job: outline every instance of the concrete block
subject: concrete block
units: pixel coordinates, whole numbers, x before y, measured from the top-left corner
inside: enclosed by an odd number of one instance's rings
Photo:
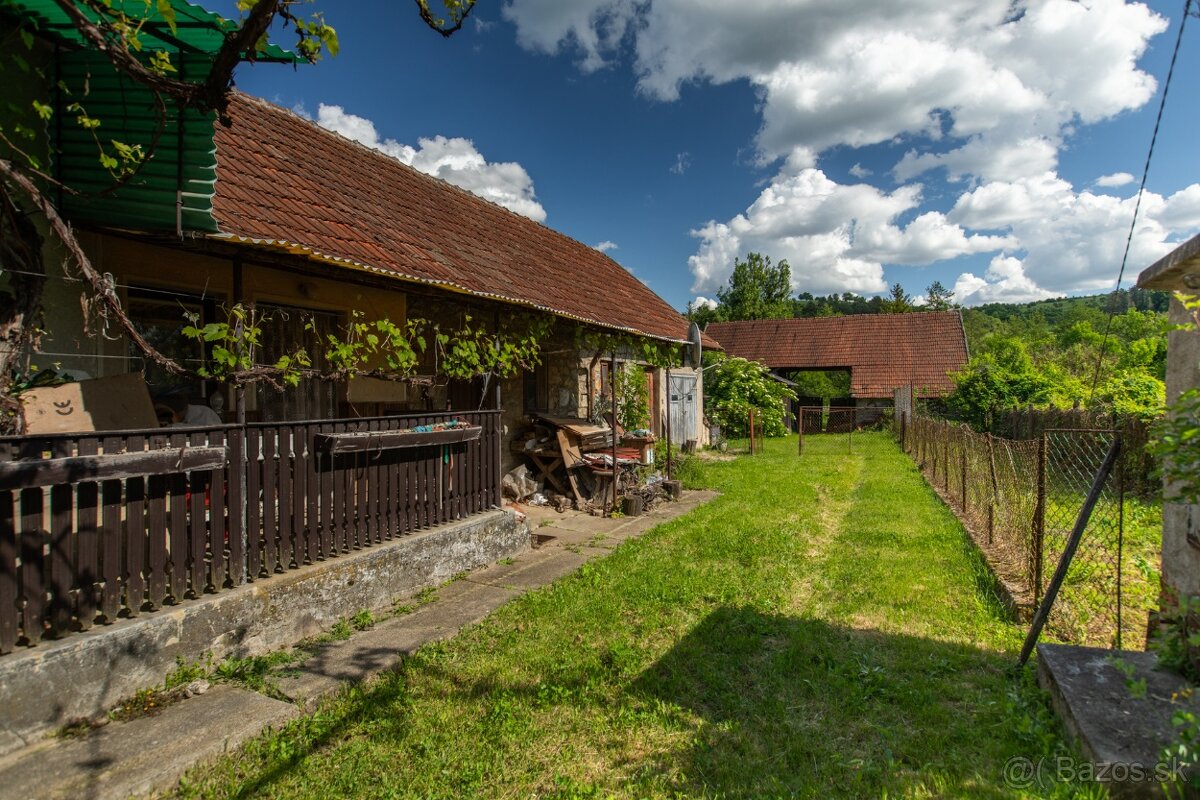
[[[1159,796],[1159,786],[1152,778],[1156,768],[1167,774],[1173,765],[1161,763],[1160,753],[1178,736],[1170,719],[1176,710],[1188,710],[1200,716],[1200,697],[1184,692],[1188,685],[1182,676],[1157,668],[1157,658],[1153,653],[1050,644],[1042,644],[1037,647],[1039,684],[1050,694],[1052,705],[1085,758],[1092,764],[1101,767],[1096,773],[1114,796]],[[1133,669],[1135,679],[1146,680],[1146,693],[1136,697],[1128,686],[1126,676],[1113,665],[1112,659],[1118,659]]]

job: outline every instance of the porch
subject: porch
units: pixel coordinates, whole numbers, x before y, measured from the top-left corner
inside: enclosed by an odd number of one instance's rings
[[[367,548],[500,506],[500,411],[473,411],[353,419],[0,438],[0,654],[103,624],[178,605]],[[453,421],[458,425],[443,431],[428,431]]]

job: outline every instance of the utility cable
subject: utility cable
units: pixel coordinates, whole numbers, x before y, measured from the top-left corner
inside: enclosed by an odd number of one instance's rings
[[[1134,210],[1117,280],[1115,285],[1091,387],[1088,403],[1089,408],[1094,399],[1106,352],[1112,324],[1116,309],[1116,301],[1127,265],[1133,236],[1135,232],[1141,204],[1144,194],[1151,163],[1180,49],[1187,20],[1191,11],[1192,0],[1185,0],[1176,38],[1158,109],[1137,195]]]

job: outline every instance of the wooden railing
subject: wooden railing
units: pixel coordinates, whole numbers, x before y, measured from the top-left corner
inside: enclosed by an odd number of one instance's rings
[[[0,438],[0,655],[27,644],[178,603],[370,546],[500,505],[500,430],[497,410],[342,420]],[[384,435],[453,418],[471,425],[457,434]]]

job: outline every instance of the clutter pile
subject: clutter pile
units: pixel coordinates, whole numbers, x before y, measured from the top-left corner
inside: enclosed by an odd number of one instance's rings
[[[448,430],[471,427],[472,423],[457,418],[441,421],[433,424],[419,425],[405,430],[405,432],[421,433]]]
[[[615,449],[616,462],[614,467],[613,429],[606,425],[597,425],[588,420],[535,414],[526,418],[510,445],[513,452],[528,461],[502,477],[502,490],[512,501],[537,505],[552,505],[560,512],[573,508],[595,514],[602,514],[613,509],[613,482],[615,473],[617,502],[631,508],[624,498],[637,497],[641,500],[639,512],[669,496],[662,475],[652,471],[654,435],[648,430],[633,431],[631,435],[622,436],[618,426],[618,445]]]

